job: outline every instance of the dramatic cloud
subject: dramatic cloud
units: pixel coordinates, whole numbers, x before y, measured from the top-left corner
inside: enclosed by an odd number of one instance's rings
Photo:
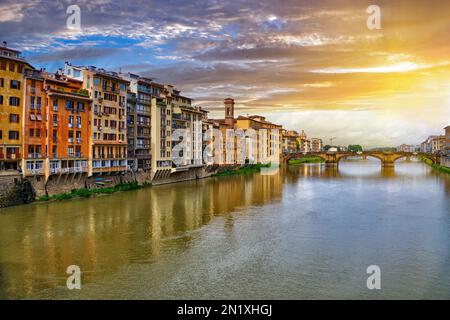
[[[135,72],[172,84],[196,99],[196,103],[209,108],[212,115],[222,116],[222,99],[231,95],[236,99],[238,112],[244,114],[257,112],[294,129],[306,129],[307,134],[327,138],[336,136],[341,144],[356,143],[371,146],[418,142],[428,134],[437,133],[450,122],[450,23],[448,17],[450,3],[443,1],[377,1],[382,13],[382,30],[369,30],[366,25],[368,1],[296,0],[277,1],[261,0],[239,0],[228,3],[216,0],[171,1],[157,0],[116,1],[110,0],[47,1],[43,0],[16,1],[4,0],[0,6],[0,38],[8,41],[10,46],[22,49],[29,60],[37,66],[55,70],[68,60],[78,64],[95,64],[110,69]],[[66,28],[66,9],[72,3],[81,7],[81,32],[75,32]]]

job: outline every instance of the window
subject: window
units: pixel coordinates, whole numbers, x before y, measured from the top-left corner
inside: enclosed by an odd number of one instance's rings
[[[54,112],[58,112],[58,99],[54,98],[56,99],[53,99],[53,110]]]
[[[4,87],[4,78],[0,78],[0,87]]]
[[[17,114],[10,114],[10,123],[19,123],[19,115]]]
[[[22,64],[18,64],[17,72],[19,73],[23,73],[23,65]]]
[[[0,66],[0,70],[2,70],[6,71],[6,65],[7,65],[6,61],[3,61],[2,59]]]
[[[20,81],[15,80],[11,80],[10,83],[10,88],[13,89],[20,89]]]
[[[85,107],[83,102],[77,102],[77,111],[84,111],[84,107]]]
[[[32,127],[29,131],[29,135],[30,137],[34,137],[34,130]]]
[[[73,109],[74,106],[74,102],[70,100],[66,100],[66,109]]]
[[[0,140],[2,140],[2,130],[0,130]]]
[[[101,81],[100,78],[94,77],[94,81],[93,79],[94,85],[100,85]]]
[[[15,63],[11,62],[9,64],[9,70],[10,72],[14,72],[15,70]]]
[[[3,97],[4,96],[0,95],[0,105],[3,105]]]
[[[12,106],[19,106],[20,104],[20,98],[16,97],[10,97],[9,100],[9,105]]]
[[[9,131],[9,139],[12,140],[18,140],[19,138],[19,131]]]
[[[30,119],[31,121],[35,121],[36,119],[36,117],[34,113],[30,113]]]
[[[36,137],[41,137],[41,133],[40,129],[36,129],[35,133]]]

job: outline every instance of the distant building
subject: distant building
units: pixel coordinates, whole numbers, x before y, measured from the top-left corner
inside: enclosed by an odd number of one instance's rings
[[[300,136],[297,131],[283,129],[282,132],[282,152],[285,154],[299,152],[300,150],[300,145],[301,145],[299,140]]]
[[[445,132],[445,145],[444,154],[448,156],[450,156],[450,125],[444,128]]]
[[[322,139],[316,138],[312,138],[311,141],[311,152],[321,152],[323,148],[323,144]]]
[[[397,151],[402,152],[413,152],[417,151],[418,146],[407,144],[401,144],[401,145],[397,147]]]
[[[445,139],[444,146],[443,155],[441,158],[441,165],[445,166],[450,167],[450,125],[444,128],[445,132]]]

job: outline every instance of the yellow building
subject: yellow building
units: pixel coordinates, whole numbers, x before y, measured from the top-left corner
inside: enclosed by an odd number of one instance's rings
[[[7,43],[5,41],[0,49],[0,171],[11,170],[18,170],[20,167],[20,161],[23,153],[22,146],[23,140],[22,131],[24,112],[23,113],[24,90],[24,73],[26,69],[33,69],[33,67],[20,56],[21,52],[7,47]]]
[[[235,103],[233,99],[228,98],[224,100],[225,115],[225,119],[220,119],[214,120],[219,123],[219,128],[222,133],[223,139],[223,149],[224,155],[222,164],[242,164],[246,162],[255,163],[274,162],[279,161],[282,150],[281,146],[282,144],[282,126],[273,123],[266,120],[264,116],[257,115],[247,116],[239,116],[234,119],[234,109]],[[245,146],[241,146],[242,140],[241,133],[245,133]],[[243,160],[241,154],[245,151],[245,157]],[[230,143],[232,150],[227,152],[227,149],[230,149]]]

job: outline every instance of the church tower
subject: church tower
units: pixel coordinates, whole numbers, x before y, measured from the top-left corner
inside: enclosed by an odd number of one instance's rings
[[[225,123],[231,126],[235,125],[234,124],[234,99],[230,98],[228,98],[224,100],[225,110]]]

